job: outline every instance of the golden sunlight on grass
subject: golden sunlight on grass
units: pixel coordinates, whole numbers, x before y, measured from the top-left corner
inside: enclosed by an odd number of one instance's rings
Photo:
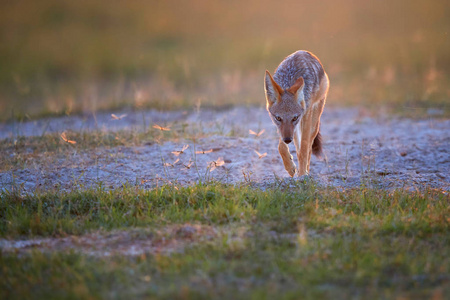
[[[115,1],[106,5],[101,1],[19,0],[1,2],[0,7],[1,44],[0,49],[0,118],[57,114],[66,114],[124,107],[139,109],[150,107],[168,109],[194,106],[263,105],[262,76],[265,69],[273,70],[285,55],[299,49],[309,49],[320,57],[331,79],[330,105],[362,105],[378,109],[381,104],[406,113],[431,109],[448,111],[450,56],[450,40],[444,28],[450,28],[450,4],[446,1],[380,1],[366,2],[347,0],[339,3],[329,0],[317,2],[295,1],[240,1],[212,2],[204,0],[188,1]]]

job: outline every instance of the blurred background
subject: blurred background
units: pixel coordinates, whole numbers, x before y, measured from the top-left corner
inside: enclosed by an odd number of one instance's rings
[[[331,88],[327,106],[359,105],[375,111],[380,109],[409,114],[428,112],[448,115],[450,92],[450,1],[385,0],[371,1],[352,0],[290,1],[251,0],[247,1],[175,0],[156,1],[130,0],[101,1],[87,0],[1,0],[0,5],[0,120],[33,118],[47,115],[85,113],[101,110],[157,108],[162,109],[184,109],[197,106],[208,107],[226,107],[232,105],[249,105],[264,106],[263,78],[265,69],[273,71],[285,56],[299,49],[308,49],[320,58],[330,78]]]

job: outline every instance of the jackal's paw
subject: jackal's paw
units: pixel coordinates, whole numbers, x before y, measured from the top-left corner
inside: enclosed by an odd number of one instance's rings
[[[292,177],[294,176],[296,172],[296,168],[295,164],[290,165],[292,166],[286,166],[286,169],[290,176]]]
[[[297,171],[298,177],[302,178],[304,176],[309,176],[309,175],[308,171],[304,170],[302,170],[298,169]]]

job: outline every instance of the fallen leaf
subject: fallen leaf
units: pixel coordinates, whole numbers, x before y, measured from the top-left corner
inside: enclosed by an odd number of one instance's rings
[[[179,162],[179,158],[178,158],[172,163],[164,163],[165,168],[166,167],[170,167],[168,166],[173,167],[174,167],[175,164]]]
[[[111,114],[112,119],[115,120],[120,120],[125,117],[127,116],[127,114],[123,114],[119,116],[114,115],[116,114]]]
[[[171,153],[175,155],[178,156],[183,153],[184,153],[184,152],[188,147],[189,149],[189,145],[184,145],[182,149],[183,150],[178,151],[174,151]]]
[[[264,157],[267,156],[267,153],[261,154],[257,151],[255,149],[254,152],[259,156],[259,160],[260,159]]]
[[[196,151],[195,153],[197,154],[201,154],[212,153],[213,151],[213,149],[209,149],[209,150]]]
[[[249,133],[253,135],[255,135],[255,137],[259,137],[261,135],[265,132],[265,129],[263,129],[257,133],[252,130],[249,130]]]
[[[163,127],[159,125],[155,124],[152,126],[152,127],[162,131],[170,131],[170,128],[166,127]]]
[[[68,143],[72,144],[76,144],[76,141],[72,140],[69,140],[67,137],[65,132],[62,132],[61,135],[60,135],[63,140]]]

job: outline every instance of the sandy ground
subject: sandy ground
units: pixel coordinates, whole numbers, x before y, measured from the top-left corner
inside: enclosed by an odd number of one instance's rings
[[[18,254],[23,254],[38,250],[43,252],[48,251],[57,251],[66,252],[73,251],[82,252],[91,256],[112,256],[117,255],[136,256],[145,255],[145,253],[160,254],[170,254],[176,252],[183,252],[184,248],[193,246],[195,244],[209,242],[229,232],[222,232],[210,226],[195,224],[183,224],[181,225],[170,225],[158,230],[146,228],[135,228],[127,230],[117,230],[108,232],[102,231],[96,231],[80,236],[72,236],[44,238],[36,238],[24,240],[14,240],[0,239],[0,250],[4,253],[12,252]],[[239,230],[232,230],[233,234],[239,233]]]
[[[227,183],[249,183],[263,188],[274,183],[290,181],[277,150],[278,139],[276,129],[263,108],[251,108],[237,107],[219,112],[205,110],[193,111],[160,112],[156,111],[128,112],[121,120],[114,120],[109,113],[85,116],[70,116],[18,123],[0,124],[0,139],[13,138],[20,136],[40,136],[51,132],[98,131],[116,131],[120,130],[143,131],[155,124],[172,128],[195,128],[189,139],[178,139],[166,141],[161,137],[157,142],[151,140],[138,147],[115,147],[88,149],[74,147],[70,155],[49,157],[44,153],[35,155],[33,160],[22,167],[0,173],[0,184],[3,189],[11,189],[14,184],[27,193],[57,188],[69,189],[94,187],[100,183],[107,188],[115,188],[126,184],[137,185],[147,188],[169,183],[185,185],[201,181],[216,180]],[[312,157],[310,178],[318,184],[345,188],[365,186],[384,188],[397,188],[420,189],[428,187],[450,190],[450,120],[438,120],[434,119],[416,120],[387,117],[373,117],[362,109],[327,109],[323,113],[321,130],[324,141],[324,151],[327,161]],[[265,131],[258,137],[249,133],[249,129],[255,132]],[[182,154],[172,152],[182,150],[184,145],[190,145]],[[291,151],[295,158],[295,147],[291,144]],[[264,157],[260,157],[255,151],[263,155],[267,153]],[[123,114],[115,112],[116,117]]]
[[[53,155],[46,153],[35,153],[25,165],[0,172],[0,189],[11,191],[14,187],[25,193],[57,189],[67,190],[94,187],[101,183],[105,188],[115,188],[126,184],[149,188],[166,184],[188,185],[201,181],[215,180],[235,184],[249,184],[261,188],[281,184],[285,187],[296,181],[298,177],[290,178],[284,168],[277,150],[278,140],[276,130],[264,109],[239,107],[219,112],[204,110],[190,112],[160,112],[156,111],[130,112],[120,120],[114,120],[109,113],[86,116],[76,116],[46,119],[21,123],[0,125],[0,139],[14,139],[18,136],[40,136],[44,134],[81,131],[93,132],[97,131],[114,132],[122,130],[146,132],[154,123],[175,129],[185,128],[189,139],[182,138],[165,140],[162,133],[157,141],[150,138],[138,147],[101,147],[85,149],[73,145],[69,153]],[[389,189],[398,188],[414,189],[437,188],[450,191],[450,120],[413,120],[390,117],[373,117],[362,109],[328,109],[323,114],[321,128],[327,161],[312,158],[310,179],[320,185],[342,188],[372,187]],[[225,234],[237,237],[241,235],[226,229],[211,228],[200,225],[184,224],[165,228],[163,233],[141,229],[107,232],[94,232],[79,236],[17,240],[0,239],[1,252],[27,253],[34,250],[47,251],[67,251],[75,249],[89,255],[98,256],[121,255],[133,256],[151,253],[169,254],[175,252],[182,252],[185,247],[195,242],[211,241]],[[258,137],[249,133],[249,129],[256,132],[265,131]],[[181,153],[175,152],[182,150],[184,145],[190,146]],[[295,158],[295,148],[291,145],[291,150]],[[260,158],[255,150],[265,156]],[[16,155],[12,152],[1,155]]]

